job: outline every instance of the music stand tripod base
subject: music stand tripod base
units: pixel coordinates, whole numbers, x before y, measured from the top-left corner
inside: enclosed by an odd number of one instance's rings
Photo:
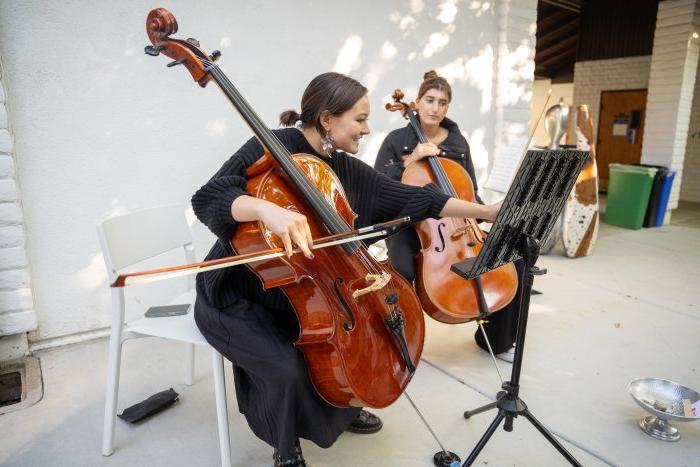
[[[559,215],[588,154],[581,151],[534,151],[530,150],[521,164],[490,232],[479,254],[475,257],[452,265],[451,270],[469,281],[504,264],[522,257],[525,267],[519,272],[517,300],[519,305],[515,352],[510,380],[503,383],[496,401],[474,410],[464,412],[465,419],[497,407],[498,413],[462,466],[471,466],[500,424],[504,420],[504,430],[510,432],[513,428],[513,420],[518,416],[523,416],[549,441],[571,465],[582,466],[555,437],[538,421],[519,397],[519,383],[523,357],[531,293],[535,275],[543,275],[547,271],[534,267],[540,252],[540,242],[548,236]]]
[[[518,296],[520,300],[515,356],[510,380],[503,383],[503,390],[498,393],[496,401],[474,410],[465,412],[464,416],[468,419],[472,416],[494,408],[498,408],[498,413],[463,465],[464,467],[471,466],[479,454],[500,424],[504,420],[504,430],[510,433],[513,429],[513,420],[519,415],[525,417],[573,466],[582,466],[563,445],[532,415],[524,401],[519,398],[519,382],[523,351],[525,343],[525,334],[527,323],[530,293],[535,275],[541,275],[547,272],[534,266],[538,253],[538,242],[527,235],[519,243],[518,249],[525,262],[525,270],[522,275],[527,277],[519,277],[519,285]]]
[[[496,408],[506,410],[518,415],[523,415],[527,410],[527,405],[520,399],[515,400],[507,399],[507,391],[500,391],[497,395],[497,400],[493,402],[473,410],[464,412],[464,418],[468,419],[477,414]],[[504,390],[507,386],[508,382],[505,382],[503,386]],[[511,430],[506,430],[507,431],[513,431]]]

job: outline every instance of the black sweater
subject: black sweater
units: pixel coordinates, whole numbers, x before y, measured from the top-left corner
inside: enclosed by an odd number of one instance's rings
[[[323,158],[340,179],[352,208],[358,215],[355,227],[361,227],[406,216],[416,220],[438,217],[449,197],[438,190],[434,185],[422,188],[404,185],[379,173],[360,160],[343,152],[335,152],[331,158],[317,154],[301,132],[295,128],[286,128],[272,131],[291,153],[307,153]],[[207,256],[206,260],[224,257],[232,254],[229,242],[238,224],[231,215],[231,204],[239,196],[246,194],[246,168],[263,156],[263,148],[256,138],[250,138],[221,168],[207,183],[194,194],[191,200],[195,215],[219,238]],[[259,279],[244,266],[239,266],[201,273],[197,276],[198,290],[206,292],[210,304],[217,307],[227,306],[242,297],[273,308],[284,306],[286,299],[283,294],[275,289],[263,292]]]
[[[420,142],[412,128],[409,124],[402,128],[394,130],[388,134],[380,148],[374,166],[376,170],[385,174],[391,178],[400,181],[404,170],[403,157],[410,154]],[[444,118],[440,125],[448,130],[448,137],[437,146],[444,152],[440,156],[451,159],[463,166],[470,176],[473,184],[477,202],[484,204],[477,193],[476,177],[468,143],[461,133],[457,124],[448,118]]]

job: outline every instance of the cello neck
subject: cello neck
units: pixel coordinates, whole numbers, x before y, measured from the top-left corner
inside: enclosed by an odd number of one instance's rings
[[[225,95],[237,110],[261,143],[270,153],[293,182],[333,234],[338,234],[348,231],[350,227],[330,206],[326,200],[299,167],[290,153],[277,137],[264,123],[251,106],[247,102],[233,84],[216,64],[210,63],[207,67],[211,77],[221,89]],[[346,244],[346,250],[354,250],[359,245],[353,244]]]
[[[444,193],[456,198],[456,193],[448,177],[439,161],[437,156],[429,156],[425,158],[431,169],[438,185]],[[420,143],[425,144],[429,142],[422,129],[420,122],[412,109],[408,108],[406,114],[410,124],[414,131]]]

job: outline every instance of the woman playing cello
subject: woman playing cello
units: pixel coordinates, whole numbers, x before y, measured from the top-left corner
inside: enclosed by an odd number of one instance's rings
[[[410,123],[405,127],[392,131],[386,138],[381,146],[375,162],[375,169],[396,180],[401,180],[405,167],[428,156],[440,155],[456,162],[466,170],[473,186],[476,202],[483,203],[478,195],[474,168],[468,144],[457,124],[446,117],[452,97],[452,89],[448,82],[434,71],[428,71],[424,76],[415,104],[420,127],[427,142],[422,143]],[[512,349],[515,338],[517,322],[517,303],[512,301],[497,313],[491,315],[484,327],[494,352],[501,359],[512,362]],[[416,279],[416,258],[421,249],[419,237],[414,229],[406,229],[387,239],[388,254],[393,267],[411,283]],[[482,334],[477,330],[475,340],[481,349],[488,350],[487,344]],[[522,267],[517,261],[515,267]]]
[[[239,408],[256,436],[275,448],[274,465],[305,466],[298,440],[303,437],[322,447],[329,447],[345,429],[370,433],[382,427],[379,418],[357,408],[340,408],[330,405],[317,395],[311,383],[304,358],[293,344],[299,333],[297,320],[286,296],[277,288],[263,289],[260,281],[247,267],[232,267],[198,274],[195,316],[198,326],[211,345],[233,362]],[[407,186],[381,174],[349,154],[357,153],[360,139],[368,133],[369,101],[366,88],[352,78],[336,73],[324,73],[313,79],[303,94],[300,114],[290,110],[281,115],[281,124],[295,127],[273,130],[276,137],[292,153],[307,153],[323,159],[339,177],[352,208],[357,214],[356,227],[407,216],[418,220],[438,216],[475,217],[491,220],[496,216],[499,205],[485,206],[451,198],[433,189]],[[246,191],[246,170],[264,154],[263,146],[254,138],[243,145],[191,199],[195,214],[219,239],[208,254],[207,260],[231,255],[229,240],[241,223],[260,221],[283,240],[288,256],[297,246],[307,258],[313,258],[311,232],[305,216],[267,201],[250,196]]]

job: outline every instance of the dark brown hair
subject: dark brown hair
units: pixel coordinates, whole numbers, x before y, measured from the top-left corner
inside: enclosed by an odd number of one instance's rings
[[[448,102],[451,102],[452,96],[452,90],[450,85],[445,78],[439,76],[436,71],[430,70],[424,74],[424,80],[419,89],[417,98],[420,99],[428,90],[435,89],[445,92],[448,98]]]
[[[301,121],[302,128],[315,127],[321,135],[325,135],[325,131],[321,125],[320,119],[323,112],[327,112],[334,116],[338,116],[353,107],[358,100],[368,93],[367,89],[356,80],[340,73],[328,72],[317,76],[309,84],[305,90],[301,102],[301,115],[293,110],[287,110],[280,115],[280,124],[284,126],[293,126],[297,121]]]

